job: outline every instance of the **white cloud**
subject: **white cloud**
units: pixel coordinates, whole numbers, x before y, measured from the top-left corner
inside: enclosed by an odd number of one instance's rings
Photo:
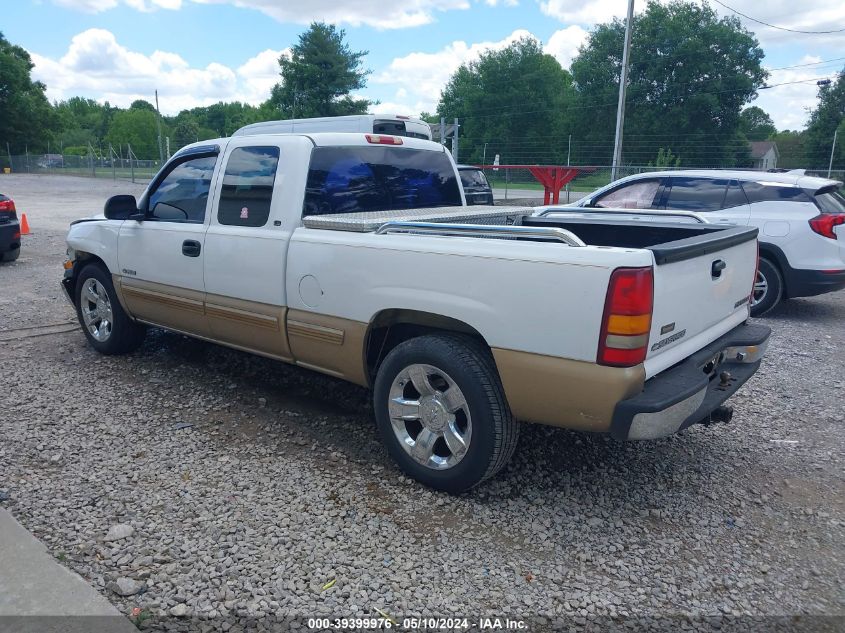
[[[811,10],[799,11],[792,0],[768,0],[764,4],[757,0],[735,0],[729,4],[738,11],[757,19],[774,25],[798,30],[819,31],[834,29],[845,23],[845,4],[840,0],[813,0]],[[614,17],[625,18],[628,3],[623,0],[538,0],[541,12],[566,24],[592,25],[611,21]],[[803,35],[769,27],[737,15],[746,28],[755,33],[762,45],[804,44],[841,46],[842,34],[818,35]],[[721,16],[736,16],[733,12],[714,3],[710,5]],[[639,2],[634,8],[639,13],[645,9],[645,3]]]
[[[112,9],[118,6],[118,0],[52,0],[56,5],[89,13],[96,13]]]
[[[815,81],[833,76],[841,67],[841,62],[837,62],[838,66],[830,64],[821,64],[781,70],[772,70],[767,82],[772,88],[760,90],[758,99],[751,104],[762,108],[771,116],[778,129],[802,129],[806,124],[808,117],[808,110],[817,106],[817,94],[818,88]],[[819,57],[807,55],[790,65],[801,65],[822,61]]]
[[[573,25],[563,29],[559,30],[552,34],[544,48],[546,52],[554,56],[560,63],[563,67],[568,69],[571,64],[572,60],[578,53],[579,47],[587,40],[588,32],[579,26]]]
[[[397,87],[392,102],[378,106],[380,112],[396,111],[418,113],[422,111],[434,112],[442,89],[459,66],[477,60],[485,51],[500,50],[525,37],[534,37],[530,31],[518,29],[501,40],[493,42],[487,41],[469,44],[463,40],[454,41],[436,52],[414,52],[402,57],[394,58],[387,68],[373,77],[373,83]],[[577,52],[578,46],[586,40],[587,32],[579,26],[574,25],[554,33],[544,47],[545,52],[552,54],[566,69]]]
[[[130,50],[119,44],[111,32],[101,29],[90,29],[75,36],[64,56],[56,60],[33,53],[34,77],[44,82],[50,99],[59,100],[79,95],[125,107],[138,98],[153,101],[155,90],[158,90],[162,112],[173,115],[182,109],[211,104],[221,100],[230,101],[237,100],[255,104],[267,99],[273,84],[278,80],[278,57],[284,52],[268,49],[257,54],[236,69],[217,63],[212,63],[203,68],[194,68],[178,54],[157,50],[149,56]]]
[[[541,0],[539,4],[542,12],[547,15],[567,24],[585,24],[590,25],[611,20],[614,17],[624,17],[627,10],[627,3],[622,0]]]
[[[468,44],[464,41],[455,41],[435,53],[417,52],[393,59],[386,69],[373,77],[373,83],[397,86],[396,99],[405,104],[404,109],[415,108],[414,113],[418,113],[423,110],[431,112],[435,110],[441,90],[454,72],[462,65],[478,59],[484,51],[503,49],[518,39],[532,35],[528,30],[518,29],[505,38],[497,42],[483,42]],[[404,91],[401,97],[398,91]]]
[[[400,3],[386,3],[382,0],[52,0],[58,5],[87,12],[99,12],[115,8],[121,3],[140,11],[152,11],[158,9],[178,10],[188,1],[200,4],[228,4],[243,8],[257,10],[278,21],[302,24],[318,21],[355,26],[366,25],[381,29],[393,29],[419,26],[433,22],[438,12],[470,9],[470,0],[405,0]],[[504,4],[512,6],[517,0],[502,0]]]

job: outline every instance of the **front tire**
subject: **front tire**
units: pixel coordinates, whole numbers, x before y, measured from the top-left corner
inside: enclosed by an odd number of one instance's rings
[[[518,425],[511,414],[490,352],[468,336],[450,334],[422,336],[400,343],[387,356],[379,368],[374,386],[374,409],[381,437],[391,456],[405,473],[427,486],[455,494],[462,492],[495,475],[512,457],[518,438]]]
[[[758,265],[758,270],[753,289],[750,312],[752,317],[761,317],[778,305],[782,299],[784,285],[782,276],[776,265],[767,259],[760,257]]]
[[[125,354],[138,348],[144,340],[146,328],[130,319],[120,304],[109,273],[100,264],[92,263],[82,269],[77,279],[75,294],[75,302],[78,319],[89,342],[98,352],[107,355]]]

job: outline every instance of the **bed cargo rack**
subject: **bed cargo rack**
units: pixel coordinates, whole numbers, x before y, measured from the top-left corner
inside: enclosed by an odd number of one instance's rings
[[[385,223],[376,230],[376,234],[420,234],[467,237],[523,239],[558,241],[570,246],[578,247],[587,245],[573,233],[565,229],[554,227],[542,227],[520,226],[456,224],[433,222],[414,222],[394,221]]]

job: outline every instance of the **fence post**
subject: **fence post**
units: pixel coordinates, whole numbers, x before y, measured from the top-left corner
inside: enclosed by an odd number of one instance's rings
[[[30,173],[29,155],[28,152],[28,145],[25,145],[25,157],[26,173]]]
[[[131,145],[127,143],[127,151],[129,162],[130,168],[131,180],[134,185],[135,182],[134,170],[133,159],[133,153],[131,149]]]

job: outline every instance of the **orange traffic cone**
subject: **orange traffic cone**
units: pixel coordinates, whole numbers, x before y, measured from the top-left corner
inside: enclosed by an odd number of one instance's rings
[[[25,213],[21,215],[20,230],[20,235],[26,235],[30,234],[30,230],[26,215]]]

